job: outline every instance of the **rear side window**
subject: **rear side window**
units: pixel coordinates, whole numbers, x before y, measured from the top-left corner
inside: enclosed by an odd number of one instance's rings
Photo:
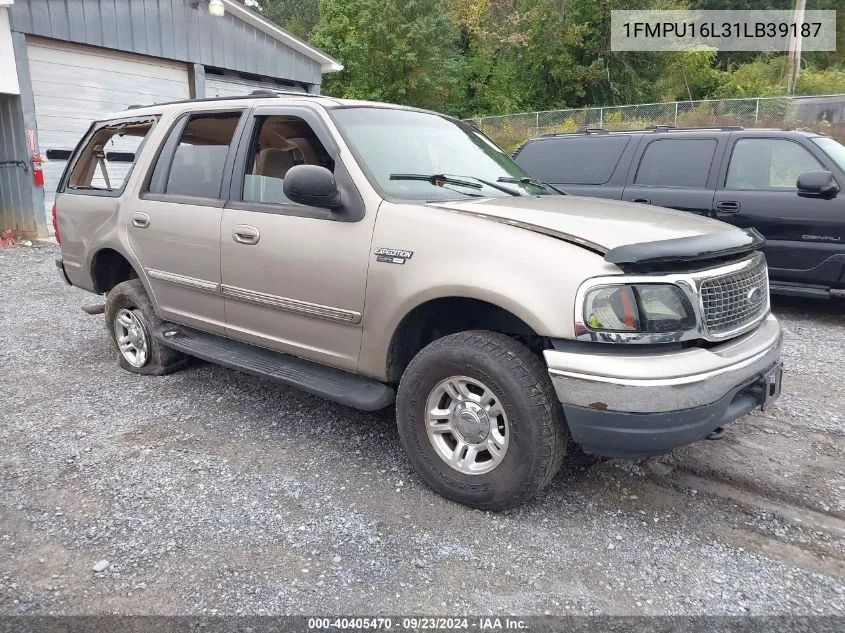
[[[611,136],[583,136],[542,140],[529,143],[522,148],[515,158],[516,162],[533,177],[552,183],[597,185],[606,183],[610,178],[630,140],[630,136]]]
[[[732,189],[795,189],[798,178],[802,172],[822,169],[822,165],[809,151],[792,140],[755,138],[757,139],[740,139],[735,143],[727,172],[725,187]]]
[[[128,177],[144,142],[155,123],[154,119],[149,120],[110,123],[95,129],[85,144],[69,173],[66,188],[70,190],[79,190],[87,192],[96,192],[100,195],[119,195]]]
[[[221,186],[226,158],[242,112],[207,113],[190,116],[183,127],[177,125],[166,143],[154,169],[150,185],[151,192],[173,195],[216,199],[220,197]]]
[[[661,139],[649,143],[643,155],[634,180],[635,184],[651,186],[698,188],[705,187],[717,144],[716,139]]]

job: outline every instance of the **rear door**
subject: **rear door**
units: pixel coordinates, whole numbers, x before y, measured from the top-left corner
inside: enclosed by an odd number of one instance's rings
[[[161,314],[166,319],[222,335],[225,331],[224,304],[221,289],[220,256],[220,227],[225,200],[220,191],[227,191],[234,157],[233,141],[237,136],[244,109],[184,113],[173,125],[155,160],[137,199],[126,201],[130,208],[124,215],[129,241],[143,267]]]
[[[712,207],[718,164],[717,155],[723,150],[724,142],[720,142],[718,135],[706,132],[686,132],[681,136],[663,137],[659,134],[645,135],[641,142],[631,170],[628,175],[628,184],[624,190],[623,200],[672,208],[702,215],[709,215]]]
[[[842,195],[831,199],[799,197],[796,185],[798,176],[805,171],[831,170],[843,186],[841,174],[818,147],[796,138],[770,137],[735,133],[731,136],[728,157],[721,170],[719,188],[714,199],[713,216],[740,227],[754,227],[768,239],[765,249],[772,279],[781,281],[830,286],[836,284],[841,277],[845,260],[845,200]]]

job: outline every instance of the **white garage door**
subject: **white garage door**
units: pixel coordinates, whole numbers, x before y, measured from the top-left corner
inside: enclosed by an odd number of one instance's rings
[[[186,65],[161,59],[36,38],[27,38],[29,65],[34,96],[39,145],[42,155],[47,155],[48,150],[72,150],[87,130],[92,121],[135,104],[150,104],[189,98],[189,77]],[[65,160],[51,160],[44,165],[45,181],[45,203],[48,213],[52,205],[57,185],[65,166]],[[132,150],[128,147],[120,147],[116,140],[116,146],[105,149],[113,151]],[[115,177],[119,180],[121,174],[115,173]]]
[[[223,97],[240,96],[249,94],[253,91],[260,88],[285,90],[301,92],[305,92],[302,88],[294,87],[281,86],[272,82],[264,82],[246,79],[235,76],[210,74],[206,72],[205,81],[205,85],[206,97]]]

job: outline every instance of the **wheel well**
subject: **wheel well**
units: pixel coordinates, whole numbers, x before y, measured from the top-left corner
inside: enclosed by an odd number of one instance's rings
[[[398,383],[405,369],[416,354],[434,340],[450,334],[467,330],[489,330],[512,336],[527,345],[536,354],[548,347],[546,338],[538,335],[523,321],[505,309],[485,301],[458,297],[448,297],[429,301],[415,308],[403,318],[393,335],[388,352],[386,374],[389,383]]]
[[[118,252],[112,249],[106,248],[97,252],[92,260],[91,269],[91,275],[95,291],[100,294],[108,292],[118,284],[133,278],[139,278],[132,266],[126,258]]]

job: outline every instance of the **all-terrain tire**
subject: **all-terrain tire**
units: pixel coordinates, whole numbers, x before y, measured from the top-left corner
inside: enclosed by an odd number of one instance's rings
[[[105,307],[105,321],[108,334],[113,347],[118,353],[120,366],[128,372],[147,375],[164,375],[179,370],[187,365],[188,357],[179,352],[160,344],[152,335],[153,329],[163,323],[156,315],[151,302],[140,279],[131,279],[115,286],[107,295]],[[116,320],[121,311],[129,311],[141,324],[146,343],[146,361],[140,366],[136,366],[129,362],[119,348],[115,327]]]
[[[480,509],[498,510],[518,504],[530,498],[546,486],[560,469],[566,449],[568,433],[564,418],[546,369],[541,360],[523,345],[510,337],[489,331],[465,331],[435,340],[416,355],[402,376],[397,397],[397,425],[402,445],[413,467],[431,488],[446,498]],[[496,395],[507,418],[509,438],[506,451],[500,463],[491,470],[480,474],[462,472],[452,467],[438,452],[427,430],[427,401],[439,384],[453,376],[466,377],[487,387]]]

